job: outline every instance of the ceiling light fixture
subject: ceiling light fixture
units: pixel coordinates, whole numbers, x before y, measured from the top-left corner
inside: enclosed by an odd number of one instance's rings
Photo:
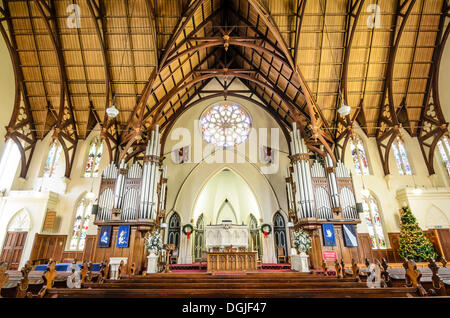
[[[339,114],[342,116],[346,116],[350,114],[351,107],[347,105],[343,104],[342,105],[338,110]]]
[[[113,118],[117,117],[119,113],[119,111],[113,104],[112,106],[106,109],[106,114],[107,112],[108,117]]]

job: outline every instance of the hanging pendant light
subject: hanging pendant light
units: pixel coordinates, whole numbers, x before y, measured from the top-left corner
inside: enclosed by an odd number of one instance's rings
[[[363,187],[362,191],[361,189],[361,194],[365,197],[369,197],[370,193],[370,192],[367,188],[366,190],[365,184],[363,179],[363,175],[361,175],[361,179]]]
[[[350,114],[351,107],[347,105],[343,104],[342,105],[338,110],[338,112],[341,116],[345,116]]]
[[[112,106],[106,109],[106,114],[107,112],[108,117],[113,118],[117,117],[118,113],[119,115],[119,111],[113,104]]]

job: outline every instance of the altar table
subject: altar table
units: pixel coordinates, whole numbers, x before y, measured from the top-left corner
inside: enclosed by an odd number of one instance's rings
[[[250,272],[257,271],[257,251],[253,252],[208,252],[207,263],[207,272]]]

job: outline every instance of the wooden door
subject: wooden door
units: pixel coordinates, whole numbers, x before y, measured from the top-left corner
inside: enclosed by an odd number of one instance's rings
[[[2,251],[0,258],[1,261],[8,263],[8,269],[13,270],[18,270],[19,265],[21,258],[27,235],[27,232],[7,232]]]

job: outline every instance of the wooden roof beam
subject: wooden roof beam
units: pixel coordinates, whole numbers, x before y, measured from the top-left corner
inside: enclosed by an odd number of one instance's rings
[[[343,162],[345,155],[345,149],[349,138],[352,136],[353,122],[349,114],[344,117],[346,118],[341,118],[337,110],[341,105],[341,103],[348,105],[348,91],[347,87],[348,81],[348,69],[350,58],[350,54],[357,25],[365,0],[350,0],[348,4],[348,8],[346,22],[346,32],[344,36],[344,41],[343,45],[344,49],[343,60],[341,71],[341,77],[339,81],[339,88],[341,95],[336,98],[336,109],[334,117],[335,119],[333,125],[336,129],[335,137],[336,141],[345,136],[343,144],[341,146],[336,142],[336,152],[339,159]],[[357,118],[354,115],[353,120]],[[362,107],[362,103],[360,103],[360,107]]]
[[[6,138],[11,138],[15,143],[19,150],[21,157],[21,161],[20,178],[26,178],[29,167],[34,151],[37,140],[36,130],[27,93],[27,89],[23,79],[24,78],[22,70],[20,67],[20,60],[17,51],[17,44],[13,35],[13,26],[10,19],[10,12],[8,6],[3,3],[4,7],[0,7],[0,12],[3,17],[2,19],[8,24],[9,35],[1,21],[0,24],[0,31],[7,47],[13,67],[15,84],[15,94],[13,111],[8,125],[6,128]]]
[[[143,131],[143,127],[142,126],[144,114],[149,96],[153,93],[153,85],[155,81],[162,69],[168,66],[166,61],[171,51],[171,48],[175,45],[176,41],[199,7],[202,6],[205,0],[192,0],[192,1],[179,19],[176,27],[171,37],[167,43],[158,63],[158,67],[154,69],[149,78],[148,82],[141,93],[141,97],[133,111],[130,115],[126,126],[121,136],[121,142],[124,146],[120,153],[118,160],[119,161],[124,157],[128,150],[134,142],[141,139],[141,135]]]
[[[301,28],[307,0],[298,0],[297,3],[296,25],[295,32],[294,55],[293,53],[294,64],[298,64],[298,49],[300,36],[301,32]]]
[[[426,87],[426,93],[423,100],[423,105],[421,113],[421,118],[418,124],[418,131],[417,136],[419,143],[428,171],[429,175],[435,174],[434,165],[434,157],[435,149],[439,140],[445,135],[449,135],[448,128],[448,123],[445,118],[442,109],[439,97],[439,77],[440,65],[442,54],[450,34],[450,7],[447,0],[444,0],[439,23],[439,30],[436,36],[435,44],[435,48],[433,52],[433,63],[430,68],[428,81]]]
[[[333,160],[334,164],[336,164],[336,159],[334,153],[334,142],[327,137],[331,137],[331,136],[328,130],[328,125],[319,107],[313,98],[310,90],[299,68],[295,63],[279,30],[269,13],[260,0],[248,0],[249,4],[258,14],[260,18],[265,24],[271,32],[279,45],[285,56],[291,69],[295,71],[301,85],[303,93],[305,97],[311,122],[311,128],[313,133],[313,137],[315,140],[319,140]],[[324,155],[326,154],[318,149],[317,148],[319,154]],[[296,123],[301,126],[301,122]]]
[[[43,0],[33,0],[38,10],[46,28],[57,56],[59,73],[61,85],[60,107],[59,105],[58,120],[53,137],[53,138],[58,139],[63,149],[65,156],[65,177],[69,178],[74,160],[78,139],[78,134],[72,107],[70,92],[67,82],[67,77],[64,65],[64,57],[61,50],[61,42],[59,38],[59,30],[56,17],[55,6],[54,8],[55,3],[52,1],[48,4]]]
[[[110,105],[111,99],[114,94],[112,83],[112,78],[110,70],[111,64],[108,54],[107,28],[106,13],[104,0],[99,0],[98,5],[95,0],[87,0],[87,4],[91,18],[94,24],[97,37],[101,48],[104,72],[105,80],[105,109],[103,119],[100,123],[101,129],[100,137],[106,143],[110,161],[116,160],[118,151],[119,137],[116,118],[111,120],[107,115],[106,110]]]
[[[391,47],[389,51],[389,61],[388,63],[386,79],[384,83],[384,88],[380,102],[380,106],[376,136],[377,146],[385,175],[390,175],[389,162],[389,155],[392,144],[399,133],[400,125],[397,117],[396,108],[394,104],[393,91],[393,71],[395,64],[396,55],[399,45],[406,23],[416,1],[417,0],[406,0],[402,2],[398,0],[397,1],[396,15],[395,16],[390,39]],[[387,104],[385,104],[386,100],[386,90],[387,92]],[[398,23],[399,19],[401,20],[400,26]],[[402,11],[405,7],[407,10]]]

